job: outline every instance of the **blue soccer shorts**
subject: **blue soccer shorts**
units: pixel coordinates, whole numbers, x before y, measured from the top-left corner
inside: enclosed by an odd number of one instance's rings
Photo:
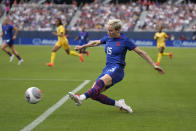
[[[110,65],[106,65],[106,66],[103,70],[101,75],[98,77],[96,81],[98,80],[106,74],[110,75],[112,78],[112,85],[105,88],[107,89],[111,87],[113,85],[121,81],[124,77],[124,66],[122,66],[118,64],[108,64]]]

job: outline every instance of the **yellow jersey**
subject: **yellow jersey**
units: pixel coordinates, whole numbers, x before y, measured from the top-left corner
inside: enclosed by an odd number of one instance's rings
[[[157,39],[157,44],[165,44],[165,39],[168,37],[166,33],[165,32],[161,32],[159,33],[160,32],[155,33],[154,38],[156,41]]]
[[[62,34],[63,36],[62,37],[58,36],[58,41],[65,40],[67,38],[65,36],[66,30],[63,25],[60,25],[57,29],[57,35],[58,35]]]

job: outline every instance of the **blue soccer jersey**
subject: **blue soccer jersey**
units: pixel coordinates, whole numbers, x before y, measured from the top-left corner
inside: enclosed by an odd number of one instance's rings
[[[3,39],[6,40],[12,40],[13,36],[13,28],[15,28],[11,25],[9,24],[7,25],[2,25],[2,30],[4,34]]]
[[[82,45],[86,44],[88,41],[88,32],[80,32],[79,35],[79,44]]]
[[[125,58],[127,50],[132,50],[136,47],[135,44],[132,43],[132,41],[123,35],[121,34],[119,38],[110,38],[109,35],[107,35],[101,39],[101,43],[105,44],[106,61],[106,65],[111,64],[119,64],[123,66],[125,66]]]

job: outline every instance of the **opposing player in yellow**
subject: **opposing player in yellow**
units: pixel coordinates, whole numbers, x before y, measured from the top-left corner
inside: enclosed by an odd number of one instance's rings
[[[77,56],[79,57],[81,62],[85,61],[83,59],[83,58],[82,54],[78,54],[77,52],[73,51],[70,50],[70,46],[66,37],[65,36],[66,31],[64,26],[63,26],[62,22],[60,18],[56,18],[55,25],[56,23],[57,28],[57,32],[54,32],[52,33],[58,37],[58,40],[54,47],[53,47],[51,56],[51,60],[48,64],[49,67],[53,67],[54,66],[54,62],[56,54],[57,51],[62,47],[63,47],[65,51],[68,55],[72,55]]]
[[[162,56],[169,56],[171,60],[172,58],[172,52],[168,53],[164,52],[164,51],[166,47],[165,41],[168,37],[166,33],[162,31],[163,27],[164,26],[160,26],[159,29],[159,31],[155,33],[154,38],[156,41],[157,39],[157,47],[159,50],[158,56],[156,64],[158,67],[160,64],[160,63]]]

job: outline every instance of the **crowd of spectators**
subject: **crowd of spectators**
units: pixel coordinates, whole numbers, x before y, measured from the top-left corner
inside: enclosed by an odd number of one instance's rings
[[[143,8],[147,6],[139,2],[133,2],[125,4],[114,4],[112,3],[108,4],[104,4],[99,2],[87,3],[81,8],[81,13],[77,20],[75,25],[71,27],[71,30],[80,30],[82,26],[85,26],[87,30],[92,30],[99,31],[106,30],[106,24],[108,20],[114,18],[121,19],[123,24],[122,31],[133,31],[136,24],[139,25],[139,30],[144,31],[156,31],[158,26],[163,25],[166,30],[175,31],[182,31],[183,27],[189,24],[196,18],[196,4],[188,3],[190,4],[179,4],[177,5],[165,3],[157,5],[157,4],[153,2],[148,4],[148,8]],[[55,25],[54,25],[56,17],[60,17],[64,24],[69,24],[77,9],[77,4],[68,5],[46,4],[42,5],[34,4],[27,4],[13,4],[11,9],[9,12],[8,16],[12,23],[20,29],[18,30],[27,30],[34,31],[32,30],[44,31],[51,30],[55,29]],[[143,10],[146,10],[147,14],[142,20],[138,20]],[[196,30],[196,25],[192,26],[192,30]],[[1,9],[0,12],[1,15]]]
[[[168,4],[154,5],[150,5],[145,18],[144,17],[144,22],[138,21],[139,23],[139,27],[141,30],[152,31],[156,30],[157,28],[157,26],[162,25],[164,26],[166,30],[177,31],[181,31],[185,25],[191,24],[189,23],[196,18],[196,4],[188,3],[190,4],[182,4],[174,5]]]
[[[129,31],[133,30],[136,23],[142,10],[141,7],[141,5],[137,5],[136,3],[124,4],[117,4],[119,5],[112,4],[108,4],[96,3],[90,4],[86,3],[82,9],[81,14],[75,25],[70,29],[75,30],[80,30],[81,28],[81,26],[85,26],[87,30],[106,30],[106,24],[109,18],[110,19],[117,18],[122,20],[123,24],[122,31]]]
[[[77,9],[78,8],[72,5],[58,5],[48,4],[44,5],[30,4],[19,4],[17,5],[13,5],[10,11],[8,16],[10,20],[15,26],[19,28],[19,30],[26,30],[31,31],[35,30],[42,31],[53,30],[55,27],[55,18],[57,17],[61,18],[63,23],[68,25],[72,17]]]

